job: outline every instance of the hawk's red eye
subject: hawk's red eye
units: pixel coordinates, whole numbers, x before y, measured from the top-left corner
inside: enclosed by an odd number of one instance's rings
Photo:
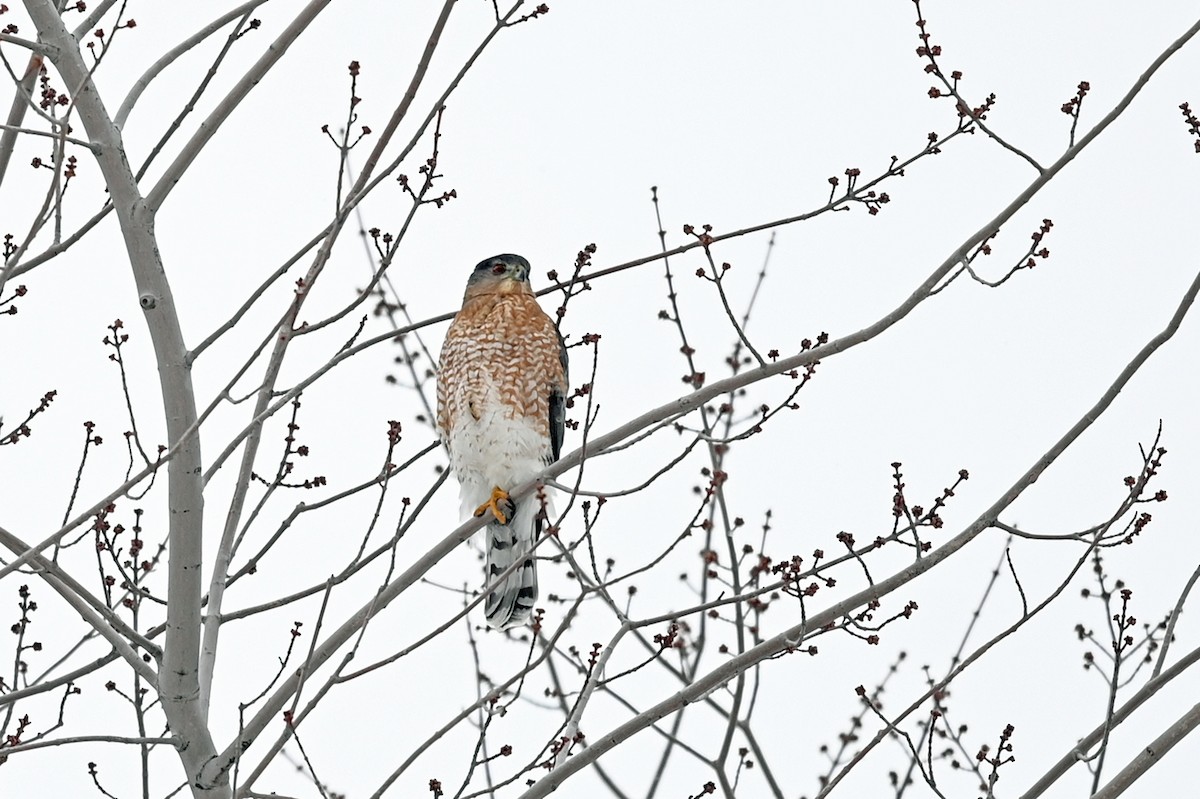
[[[507,271],[504,265],[499,263],[492,266],[492,272],[497,275],[503,274]]]

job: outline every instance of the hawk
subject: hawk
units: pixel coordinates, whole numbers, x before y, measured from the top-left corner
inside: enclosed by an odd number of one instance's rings
[[[524,623],[530,615],[537,597],[536,567],[531,551],[543,525],[542,501],[532,493],[514,502],[507,492],[535,477],[546,466],[559,458],[564,432],[568,361],[565,345],[553,321],[542,311],[529,284],[529,262],[519,255],[501,254],[478,263],[467,282],[462,307],[448,329],[441,353],[437,382],[437,430],[448,451],[451,467],[459,482],[463,518],[486,515],[487,585],[515,563],[520,563],[486,597],[484,608],[488,625],[504,630]]]

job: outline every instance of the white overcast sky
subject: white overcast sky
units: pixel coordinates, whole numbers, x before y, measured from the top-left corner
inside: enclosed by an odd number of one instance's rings
[[[955,125],[949,102],[928,99],[911,2],[552,2],[547,16],[501,33],[450,98],[443,122],[439,186],[458,199],[420,212],[390,273],[414,320],[454,310],[472,265],[495,252],[519,252],[533,263],[535,288],[568,273],[577,249],[595,241],[598,268],[654,253],[659,245],[649,187],[658,186],[668,246],[685,244],[684,223],[726,232],[821,207],[831,177],[855,166],[871,177]],[[911,503],[928,505],[963,467],[972,477],[945,514],[944,541],[981,512],[1079,418],[1168,317],[1195,273],[1199,161],[1177,105],[1200,105],[1200,42],[1174,55],[1117,122],[1004,227],[984,268],[995,277],[1022,255],[1042,218],[1051,218],[1050,258],[996,290],[959,280],[881,338],[824,362],[794,411],[731,451],[729,501],[752,528],[771,510],[775,556],[834,549],[842,529],[864,541],[890,530],[891,461],[902,461]],[[343,124],[351,60],[361,62],[359,123],[380,131],[407,84],[440,3],[333,2],[226,124],[165,203],[156,228],[188,342],[195,345],[242,302],[247,291],[323,227],[333,211],[337,153],[319,129]],[[114,318],[126,320],[134,395],[150,442],[163,436],[152,353],[116,222],[111,217],[71,252],[16,281],[30,287],[16,317],[0,317],[0,413],[10,425],[48,388],[60,395],[29,441],[0,451],[0,523],[32,542],[58,529],[70,491],[86,418],[108,439],[81,484],[81,505],[103,495],[123,474],[124,403],[101,339]],[[778,230],[765,285],[746,331],[760,351],[795,352],[801,338],[858,331],[895,307],[965,238],[983,226],[1035,176],[1028,164],[976,134],[883,186],[892,200],[876,218],[857,208]],[[1195,18],[1185,3],[923,2],[945,68],[962,70],[967,99],[998,98],[988,122],[1045,165],[1066,147],[1070,121],[1059,109],[1082,79],[1091,83],[1079,127],[1087,131]],[[1160,619],[1200,561],[1199,321],[1191,316],[1096,424],[1002,519],[1042,533],[1083,529],[1106,518],[1162,419],[1166,501],[1135,546],[1109,551],[1108,572],[1131,586],[1139,619]],[[886,697],[891,711],[905,706],[923,687],[921,664],[944,670],[1005,542],[995,530],[891,600],[920,602],[914,619],[887,629],[878,648],[847,638],[821,638],[821,656],[768,663],[757,723],[770,760],[793,790],[812,794],[829,744],[857,707],[854,685],[877,683],[899,650],[910,656]],[[1074,623],[1102,627],[1100,607],[1079,598],[1085,573],[1055,606],[954,684],[954,713],[987,743],[1013,723],[1016,762],[1004,770],[999,795],[1017,795],[1103,717],[1105,685],[1083,669]],[[371,679],[344,687],[304,738],[332,790],[366,797],[411,749],[476,696],[469,651],[460,632]],[[598,433],[685,392],[675,330],[655,317],[667,300],[659,262],[607,278],[572,302],[564,330],[601,333]],[[387,419],[404,421],[408,455],[430,442],[413,392],[384,384],[393,352],[382,346],[344,366],[306,395],[302,427],[314,455],[298,468],[330,477],[331,492],[370,475],[380,464]],[[631,568],[665,547],[686,521],[702,460],[695,456],[651,491],[614,503],[599,539],[606,555]],[[96,78],[111,112],[149,63],[231,4],[136,2]],[[272,672],[293,616],[312,630],[315,602],[225,631],[212,723],[222,744],[237,729],[236,703],[255,695]],[[89,796],[85,762],[96,759],[118,796],[135,796],[135,757],[113,749],[54,748],[16,757],[0,770],[3,796]],[[228,608],[243,607],[321,579],[357,545],[366,511],[311,522],[270,571],[230,592]],[[139,163],[221,46],[216,38],[179,61],[147,90],[124,128],[132,162]],[[704,262],[696,251],[672,262],[700,367],[719,378],[733,336],[711,286],[691,276]],[[363,651],[371,659],[421,637],[460,600],[428,585],[396,602],[371,629]],[[459,0],[401,142],[493,20],[486,0]],[[196,392],[204,405],[287,304],[288,280],[196,366]],[[1189,673],[1138,713],[1115,737],[1108,776],[1196,700],[1200,679]],[[264,25],[240,41],[198,109],[205,114],[302,5],[274,0],[255,12]],[[0,196],[0,228],[22,234],[43,184],[28,162],[47,146],[22,140]],[[350,300],[369,272],[353,235],[345,237],[304,317],[314,319]],[[1012,555],[1031,600],[1056,586],[1077,546],[1018,542]],[[457,787],[472,739],[468,730],[432,750],[390,795],[422,796],[431,775]],[[65,732],[130,731],[128,708],[101,695],[114,670],[92,678]],[[735,310],[746,307],[770,233],[719,244]],[[625,487],[670,457],[669,441],[590,466],[584,485],[596,490]],[[1191,784],[1196,738],[1186,740],[1127,796],[1172,796]],[[442,491],[398,556],[413,558],[456,525],[457,498]],[[357,313],[334,336],[296,347],[284,369],[285,385],[325,361],[352,332]],[[102,203],[96,166],[84,154],[63,227],[70,231]],[[903,753],[884,747],[843,790],[845,796],[879,795]],[[606,760],[637,796],[643,795],[650,730]],[[1016,619],[1021,607],[1010,578],[986,608],[976,644]],[[393,184],[364,204],[365,225],[395,230],[407,206]],[[481,569],[465,549],[429,575],[447,585],[476,584]],[[662,796],[688,796],[710,776],[677,756]],[[568,636],[582,650],[613,635],[615,620],[593,611]],[[209,460],[244,422],[249,404],[224,409],[204,447]],[[206,497],[210,553],[223,519],[233,469]],[[643,584],[646,616],[688,601],[675,584]],[[258,789],[315,795],[284,761]],[[679,687],[647,672],[629,695],[645,707]],[[61,654],[51,618],[72,618],[29,576],[45,607],[40,636]],[[514,648],[486,635],[480,651],[497,676],[516,660]],[[594,739],[627,716],[601,701],[584,727]],[[12,623],[18,578],[0,583],[1,622]],[[176,787],[178,767],[162,754],[154,796]],[[1085,796],[1090,782],[1079,768],[1052,795]],[[753,389],[750,405],[782,399],[787,387],[770,381]],[[366,600],[362,592],[333,602],[331,624]],[[1195,622],[1183,615],[1178,654],[1200,641]],[[270,507],[263,535],[298,501],[291,496]],[[700,749],[714,748],[700,711],[691,711]],[[586,773],[563,791],[583,797],[599,785]],[[279,425],[268,432],[261,468],[271,470]],[[545,569],[543,591],[567,588],[559,570]],[[576,349],[572,385],[585,381],[589,362]],[[427,466],[404,492],[418,497],[433,475]],[[695,552],[685,551],[674,571],[696,572]],[[401,170],[415,177],[428,139]],[[8,14],[29,38],[35,31],[16,7]],[[423,334],[437,348],[442,324]]]

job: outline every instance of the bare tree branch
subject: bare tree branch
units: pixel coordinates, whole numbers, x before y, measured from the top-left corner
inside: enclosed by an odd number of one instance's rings
[[[1165,754],[1198,726],[1200,726],[1200,703],[1190,709],[1130,761],[1128,765],[1103,787],[1092,795],[1092,799],[1113,799],[1123,793],[1147,771],[1161,760]]]
[[[346,207],[338,213],[337,221],[320,248],[283,320],[260,387],[254,413],[255,419],[251,426],[220,543],[216,555],[209,593],[209,612],[204,627],[200,677],[201,704],[206,714],[220,628],[222,600],[236,531],[240,520],[261,436],[261,418],[274,393],[276,382],[289,346],[297,332],[296,325],[301,308],[329,259],[336,237],[349,213],[350,208]],[[372,155],[360,176],[356,188],[368,179],[380,153],[387,144],[406,113],[428,69],[429,64],[449,17],[454,0],[446,0],[441,13],[433,28],[409,88],[379,140]]]
[[[285,53],[290,46],[308,27],[320,12],[329,4],[330,0],[311,0],[231,90],[203,122],[171,164],[166,168],[153,188],[147,193],[145,201],[146,212],[152,217],[161,207],[166,198],[201,151],[233,112]]]
[[[166,53],[148,69],[134,84],[120,106],[114,118],[114,123],[119,128],[123,128],[130,113],[144,91],[155,78],[183,55],[191,50],[210,36],[234,20],[245,16],[269,0],[250,0],[219,17]]]
[[[199,438],[187,434],[198,422],[190,371],[185,361],[187,350],[154,231],[153,209],[145,204],[123,151],[121,136],[102,103],[82,57],[53,4],[47,0],[26,0],[25,7],[37,26],[40,37],[57,49],[53,62],[69,85],[78,86],[74,101],[91,140],[99,149],[97,158],[118,215],[131,266],[157,358],[168,438],[182,447],[168,465],[170,504],[170,552],[166,641],[158,686],[173,735],[181,741],[181,757],[189,774],[195,776],[216,751],[198,705],[198,672],[203,515],[202,461]],[[216,785],[201,786],[194,791],[196,797],[218,797],[226,792]]]
[[[43,60],[41,55],[34,53],[30,58],[24,74],[16,88],[16,93],[6,121],[3,134],[0,134],[0,184],[3,183],[16,141],[17,135],[20,130]]]
[[[1197,274],[1166,328],[1150,340],[1126,367],[1094,406],[1090,409],[987,510],[958,535],[908,567],[823,611],[810,616],[806,623],[795,626],[731,659],[667,699],[613,730],[573,757],[563,766],[522,794],[522,799],[535,799],[546,796],[568,778],[641,730],[709,693],[763,659],[796,648],[810,630],[818,630],[872,600],[879,600],[954,554],[989,527],[999,514],[1013,502],[1110,406],[1122,389],[1156,350],[1174,335],[1200,289],[1200,274]]]

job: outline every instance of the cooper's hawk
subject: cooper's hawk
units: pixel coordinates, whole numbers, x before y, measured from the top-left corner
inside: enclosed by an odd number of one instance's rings
[[[538,594],[535,564],[530,552],[543,524],[542,503],[533,492],[514,503],[507,491],[531,479],[559,456],[564,433],[567,357],[563,340],[551,319],[541,309],[529,285],[530,263],[519,255],[503,254],[479,262],[468,280],[462,306],[448,330],[442,350],[437,382],[437,429],[449,453],[451,466],[460,484],[463,517],[490,515],[486,531],[488,584],[516,562],[520,564],[491,591],[485,601],[485,616],[490,625],[503,630],[523,624],[530,615]]]

